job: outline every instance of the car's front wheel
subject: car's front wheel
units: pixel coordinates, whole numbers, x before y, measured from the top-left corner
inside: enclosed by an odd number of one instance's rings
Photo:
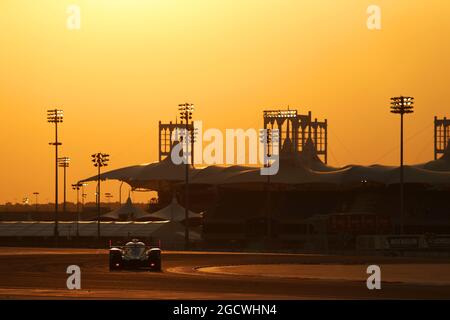
[[[162,270],[161,261],[161,251],[158,249],[152,249],[149,254],[149,259],[150,268],[153,270],[157,271],[161,271]]]

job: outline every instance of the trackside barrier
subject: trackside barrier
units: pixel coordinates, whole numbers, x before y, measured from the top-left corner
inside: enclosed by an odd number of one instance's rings
[[[450,235],[446,234],[441,235],[433,234],[418,234],[416,235],[366,235],[358,236],[356,240],[356,249],[360,251],[374,251],[395,252],[450,252]]]

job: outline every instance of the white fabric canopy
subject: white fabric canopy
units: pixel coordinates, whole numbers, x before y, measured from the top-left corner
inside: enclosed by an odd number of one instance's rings
[[[286,140],[281,151],[279,169],[278,173],[270,177],[270,182],[275,184],[294,185],[322,185],[330,187],[347,186],[357,186],[364,182],[388,185],[400,183],[399,166],[374,165],[370,166],[351,165],[341,168],[333,168],[323,163],[317,155],[316,149],[312,141],[308,139],[303,150],[299,152],[292,152],[293,148],[291,141]],[[133,166],[101,174],[101,179],[118,179],[129,183],[132,187],[153,190],[169,190],[167,186],[182,182],[185,178],[185,165],[174,165],[169,157],[162,161],[143,166]],[[201,169],[189,168],[190,183],[194,185],[240,185],[261,188],[261,185],[267,183],[267,176],[260,175],[260,168],[243,166],[238,165],[226,167],[214,165]],[[404,171],[404,182],[409,183],[436,185],[450,185],[450,143],[444,154],[440,159],[417,165],[405,166]],[[97,180],[96,176],[83,181]]]
[[[449,141],[442,157],[436,160],[431,161],[417,166],[421,168],[433,171],[449,171],[450,173],[450,139]]]
[[[102,219],[107,220],[138,220],[149,213],[138,207],[134,206],[132,202],[130,197],[129,197],[124,205],[117,209],[101,216]]]
[[[147,219],[149,218],[153,219],[157,218],[163,220],[175,222],[181,222],[185,220],[185,208],[179,205],[175,197],[174,196],[171,203],[166,207],[160,210],[153,213],[148,213],[139,219]],[[201,218],[203,214],[190,211],[188,213],[189,218]]]
[[[170,183],[183,181],[185,178],[185,165],[176,165],[171,161],[170,157],[168,157],[160,162],[156,162],[144,165],[132,166],[127,167],[103,173],[99,176],[101,180],[120,180],[125,182],[134,188],[145,188],[154,190],[158,190]],[[92,176],[92,177],[79,181],[82,182],[97,181],[98,176]],[[191,166],[189,168],[189,176],[194,177],[197,170]]]

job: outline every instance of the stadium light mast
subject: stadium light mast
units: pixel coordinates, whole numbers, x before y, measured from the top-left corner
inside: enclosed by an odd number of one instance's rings
[[[119,205],[123,204],[122,203],[122,187],[124,182],[122,181],[121,181],[119,189]]]
[[[87,183],[82,183],[81,185],[82,195],[81,193],[82,201],[82,212],[84,212],[85,199],[87,195],[85,192],[85,191],[84,187],[88,185]]]
[[[26,196],[22,199],[22,203],[23,205],[28,207],[30,202],[29,198]],[[31,211],[27,209],[26,212],[27,210],[27,219],[30,220],[31,220]]]
[[[104,167],[108,166],[107,162],[109,161],[109,155],[104,153],[97,153],[90,156],[92,157],[92,161],[94,164],[94,168],[95,166],[98,170],[97,187],[96,197],[97,205],[97,236],[99,240],[100,238],[100,220],[101,208],[100,204],[101,200],[100,183],[101,179],[101,168]]]
[[[190,140],[194,138],[191,135],[195,134],[189,132],[189,128],[190,120],[192,120],[192,115],[195,109],[193,104],[189,103],[185,103],[183,104],[179,104],[179,109],[181,121],[185,121],[185,133],[184,137],[186,145],[186,154],[182,154],[185,160],[185,250],[189,250],[190,245],[189,228],[189,167],[190,163],[189,158],[189,148]]]
[[[51,110],[47,110],[47,119],[48,123],[55,123],[55,142],[48,143],[55,146],[55,205],[54,226],[54,236],[56,244],[58,243],[59,232],[58,227],[58,146],[63,145],[58,140],[58,123],[63,123],[63,111],[58,109]]]
[[[266,225],[267,243],[269,244],[272,236],[271,213],[271,185],[270,174],[267,175],[266,196],[267,203],[266,206]],[[270,159],[272,155],[273,150],[272,137],[273,132],[269,127],[262,132],[261,137],[261,142],[265,148],[265,154],[268,162],[264,163],[264,167],[269,168],[271,167]]]
[[[77,212],[77,221],[76,236],[79,237],[79,224],[80,218],[79,201],[79,191],[82,187],[82,184],[80,183],[75,183],[77,184],[72,184],[72,189],[77,191],[77,206],[76,204]]]
[[[66,180],[67,169],[69,166],[70,162],[70,158],[66,157],[62,157],[58,159],[58,163],[59,167],[63,168],[63,213],[66,214],[66,207],[67,205],[66,196],[67,178]]]
[[[404,149],[403,140],[403,130],[404,124],[403,115],[413,113],[414,103],[414,97],[398,96],[400,97],[391,97],[391,113],[400,114],[400,234],[404,234],[404,213],[405,209],[404,200],[404,158],[403,153]]]
[[[34,192],[33,194],[35,197],[35,211],[38,212],[38,197],[40,193],[38,192]]]

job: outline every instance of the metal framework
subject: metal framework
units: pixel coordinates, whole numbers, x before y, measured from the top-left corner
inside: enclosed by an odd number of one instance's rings
[[[100,229],[101,201],[101,189],[100,191],[101,183],[101,168],[104,167],[108,166],[109,158],[109,154],[101,153],[91,154],[92,161],[94,165],[98,170],[97,181],[97,189],[96,193],[97,209],[97,236],[99,240],[101,235],[100,233]]]
[[[173,123],[171,122],[167,123],[163,123],[159,120],[159,161],[163,160],[168,156],[170,156],[171,150],[174,142],[172,139],[172,134],[175,129],[182,130],[186,129],[186,124],[180,123]],[[194,140],[192,140],[191,145],[191,154],[192,160],[194,159]],[[192,122],[188,124],[189,131],[192,133],[195,127]],[[190,163],[194,163],[193,161]]]
[[[323,121],[318,121],[316,117],[313,121],[311,112],[309,111],[307,115],[298,114],[297,110],[291,110],[267,110],[263,112],[264,122],[264,129],[278,129],[280,134],[279,141],[280,148],[284,145],[284,141],[288,138],[292,140],[292,144],[293,148],[292,152],[297,151],[302,151],[309,137],[315,145],[317,153],[322,159],[324,163],[327,163],[328,157],[328,127],[327,118]]]
[[[434,156],[435,160],[444,154],[446,148],[449,142],[450,138],[450,120],[445,117],[442,119],[438,119],[435,115],[434,124]]]
[[[63,212],[65,215],[67,206],[66,195],[66,183],[67,169],[69,166],[70,162],[70,158],[68,157],[60,157],[62,158],[58,158],[58,166],[62,168],[63,168],[63,177],[64,181],[63,188],[64,186],[63,201]]]
[[[59,233],[58,224],[58,147],[62,145],[62,143],[58,141],[58,123],[63,123],[63,110],[55,109],[47,110],[47,119],[48,123],[55,123],[55,141],[48,144],[55,146],[55,212],[54,221],[55,219],[54,228],[54,236],[56,244],[58,244]]]

